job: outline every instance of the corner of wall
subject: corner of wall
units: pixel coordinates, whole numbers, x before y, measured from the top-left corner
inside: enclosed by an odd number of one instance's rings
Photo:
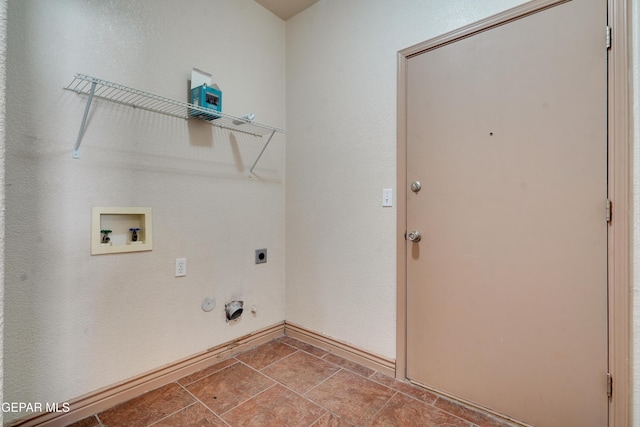
[[[632,375],[631,382],[632,408],[636,408],[632,412],[632,425],[640,425],[640,413],[637,408],[640,408],[640,41],[640,5],[634,1],[630,1],[631,13],[631,50],[632,104],[632,115],[633,119],[632,138],[633,143],[632,154],[632,188],[633,194],[632,217],[632,246],[631,250],[632,262],[631,266],[632,288],[632,304],[633,308],[632,317],[632,364],[631,369]]]
[[[0,402],[3,401],[3,351],[4,301],[4,200],[4,193],[5,183],[4,174],[5,130],[5,100],[6,74],[7,18],[7,0],[0,0],[0,161],[0,261]],[[3,422],[3,415],[0,410],[0,426]]]

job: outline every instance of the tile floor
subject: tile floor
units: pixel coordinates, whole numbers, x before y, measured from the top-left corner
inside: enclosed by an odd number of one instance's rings
[[[509,426],[485,414],[469,409],[423,389],[405,383],[344,359],[326,351],[289,337],[283,336],[150,392],[73,424],[67,427],[152,427],[266,426],[271,427],[289,426],[316,427],[390,426],[505,427]]]

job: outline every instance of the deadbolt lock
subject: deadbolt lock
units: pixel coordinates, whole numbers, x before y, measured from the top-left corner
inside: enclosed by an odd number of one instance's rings
[[[421,189],[422,186],[421,185],[420,181],[415,181],[411,184],[410,189],[411,187],[411,191],[415,192],[413,193],[418,193]]]

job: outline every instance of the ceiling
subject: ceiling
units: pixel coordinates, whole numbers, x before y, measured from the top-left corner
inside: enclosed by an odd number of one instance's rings
[[[258,3],[282,19],[286,20],[319,1],[320,0],[254,0]]]

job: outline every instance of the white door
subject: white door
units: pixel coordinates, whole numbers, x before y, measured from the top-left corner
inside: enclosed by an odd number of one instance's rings
[[[607,193],[605,1],[572,0],[411,57],[407,65],[407,232],[420,231],[421,241],[407,241],[407,376],[411,380],[539,427],[598,427],[607,426],[607,227],[605,209]],[[411,183],[421,182],[421,190],[411,191]]]

